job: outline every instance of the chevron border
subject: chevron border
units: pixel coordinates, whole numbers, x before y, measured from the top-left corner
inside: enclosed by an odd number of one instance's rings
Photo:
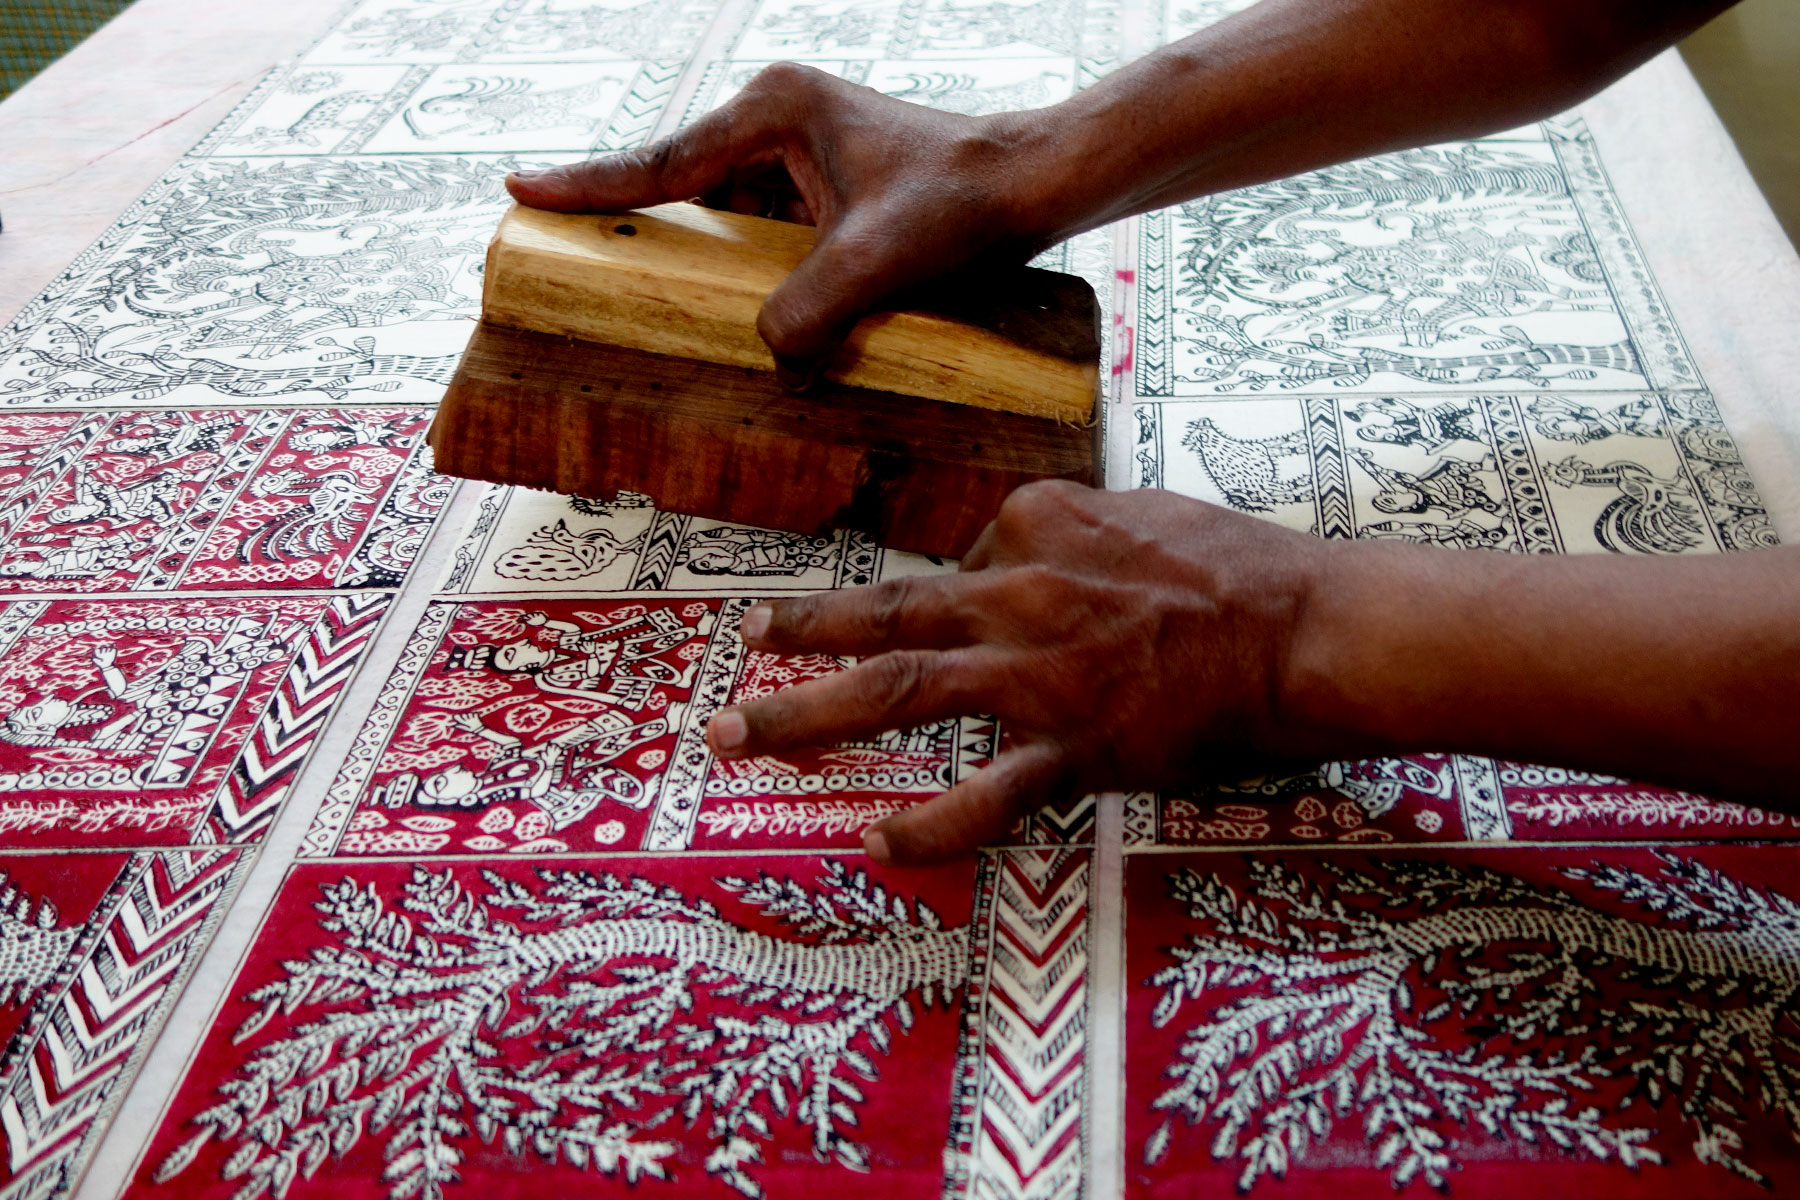
[[[202,848],[134,854],[113,893],[117,904],[95,918],[101,926],[84,959],[69,973],[67,985],[44,1000],[9,1058],[10,1071],[0,1081],[0,1136],[4,1141],[8,1176],[0,1200],[46,1200],[71,1192],[168,1013],[228,909],[255,855],[239,849]]]
[[[385,591],[335,595],[307,634],[305,642],[269,702],[191,840],[196,843],[240,844],[258,839],[270,825],[377,632],[393,596]]]
[[[1085,1194],[1089,1137],[1088,1034],[1090,1000],[1089,943],[1091,853],[1083,848],[1007,851],[984,860],[977,896],[978,943],[973,954],[967,1018],[953,1098],[953,1128],[943,1196],[987,1200],[1076,1200]]]

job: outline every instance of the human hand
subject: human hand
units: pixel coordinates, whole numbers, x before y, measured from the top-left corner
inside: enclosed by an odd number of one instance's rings
[[[487,732],[485,726],[479,717],[472,713],[463,712],[449,714],[449,723],[452,728],[465,732],[479,734]]]
[[[103,671],[112,667],[116,664],[117,654],[116,648],[110,645],[101,645],[93,647],[91,658],[95,667]]]
[[[903,578],[868,587],[769,602],[752,608],[741,623],[744,640],[754,651],[872,656],[845,672],[807,682],[713,716],[706,734],[716,755],[736,759],[849,740],[979,712],[999,716],[1008,744],[989,766],[938,797],[872,825],[864,846],[877,860],[919,864],[954,856],[1002,835],[1025,812],[1071,794],[1169,785],[1266,757],[1319,748],[1282,710],[1284,676],[1315,579],[1336,545],[1160,490],[1111,493],[1054,481],[1026,486],[1011,496],[954,575]]]
[[[688,128],[646,147],[574,165],[508,176],[507,188],[521,204],[563,212],[611,211],[699,197],[713,207],[816,225],[819,239],[810,254],[769,297],[761,310],[757,329],[777,358],[784,384],[803,389],[860,318],[900,290],[973,263],[1023,262],[1065,234],[1037,215],[1036,190],[1020,147],[1034,140],[1042,116],[1026,112],[978,118],[926,109],[793,63],[776,63],[757,74],[736,97]]]

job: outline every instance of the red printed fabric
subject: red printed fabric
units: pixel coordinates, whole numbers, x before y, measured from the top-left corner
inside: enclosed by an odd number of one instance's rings
[[[969,961],[973,863],[927,872],[877,872],[859,858],[782,855],[741,862],[707,856],[465,864],[308,865],[293,872],[129,1194],[232,1197],[244,1184],[301,1195],[407,1193],[525,1196],[564,1186],[591,1194],[806,1195],[838,1186],[881,1197],[935,1194],[941,1183]]]
[[[748,652],[738,629],[757,600],[956,571],[845,528],[785,532],[666,510],[636,492],[570,497],[437,476],[425,438],[481,307],[487,241],[509,202],[504,175],[646,144],[719,109],[768,63],[793,60],[899,99],[973,116],[1056,105],[1138,55],[1245,9],[1244,0],[358,0],[284,62],[0,333],[0,1199],[434,1200],[552,1195],[1042,1200],[1172,1197],[1739,1197],[1800,1195],[1800,824],[1785,814],[1573,768],[1438,751],[1271,768],[1155,793],[1063,798],[964,860],[924,871],[875,867],[860,852],[867,826],[977,777],[1007,738],[982,714],[776,756],[720,761],[704,741],[715,713],[855,664]],[[1048,249],[1035,264],[1086,278],[1104,310],[1099,438],[1109,487],[1163,488],[1326,539],[1390,539],[1462,553],[1672,555],[1753,551],[1776,542],[1768,512],[1635,238],[1593,130],[1570,114],[1489,136],[1375,157],[1149,212]]]
[[[1779,1195],[1800,1184],[1792,1146],[1800,1115],[1793,1098],[1800,1071],[1790,1033],[1800,948],[1793,849],[1782,845],[1674,846],[1660,850],[1595,845],[1565,848],[1523,847],[1435,854],[1338,852],[1294,858],[1242,853],[1133,856],[1128,877],[1126,1152],[1128,1193],[1141,1197],[1235,1190],[1245,1194],[1384,1196],[1413,1185],[1490,1198],[1571,1187],[1618,1196]]]

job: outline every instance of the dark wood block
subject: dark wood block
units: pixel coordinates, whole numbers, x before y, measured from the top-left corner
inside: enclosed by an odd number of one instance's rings
[[[770,373],[484,324],[478,327],[428,435],[440,472],[606,500],[622,489],[650,495],[661,509],[811,534],[844,527],[865,531],[890,547],[946,557],[962,556],[1015,487],[1046,477],[1096,482],[1096,429],[989,409],[826,383],[800,397],[785,391]]]

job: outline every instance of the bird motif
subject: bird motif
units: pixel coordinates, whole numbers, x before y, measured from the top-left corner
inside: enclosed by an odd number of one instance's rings
[[[1309,495],[1311,476],[1308,446],[1304,430],[1262,439],[1240,439],[1224,433],[1210,417],[1190,421],[1182,445],[1198,455],[1202,468],[1231,506],[1247,512],[1270,512],[1276,505],[1299,502]],[[1300,459],[1299,470],[1285,475],[1280,465],[1283,459]]]
[[[268,520],[239,545],[236,558],[247,564],[255,553],[275,562],[329,552],[336,545],[348,541],[355,531],[358,506],[372,502],[373,496],[351,470],[336,470],[309,477],[296,470],[282,470],[257,478],[250,486],[250,492],[257,497],[290,496],[303,498],[305,502]]]
[[[1548,467],[1546,473],[1551,480],[1565,487],[1585,486],[1617,488],[1621,494],[1606,505],[1593,525],[1597,541],[1609,551],[1649,554],[1674,554],[1700,547],[1703,542],[1700,512],[1681,479],[1659,479],[1641,464],[1620,460],[1600,466],[1582,462],[1572,456]]]

